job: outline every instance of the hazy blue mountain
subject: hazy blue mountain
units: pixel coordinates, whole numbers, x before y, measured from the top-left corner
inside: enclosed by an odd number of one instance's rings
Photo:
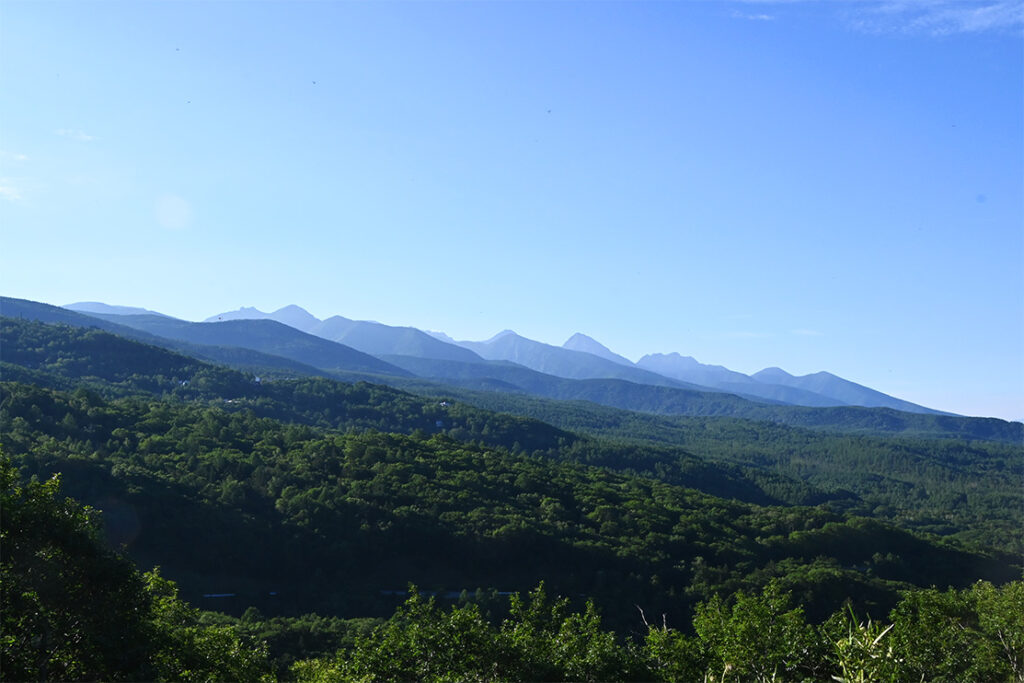
[[[134,307],[114,305],[110,305],[100,302],[78,302],[63,306],[63,308],[82,313],[88,314],[129,315],[154,315],[170,317],[158,312],[138,307]]]
[[[632,362],[626,358],[613,352],[602,344],[594,339],[581,333],[575,333],[561,346],[565,349],[589,353],[613,362],[631,367],[635,366]]]
[[[812,407],[823,407],[847,405],[845,402],[800,388],[757,381],[746,375],[718,365],[709,365],[700,363],[693,358],[673,352],[669,354],[647,354],[636,363],[640,367],[675,379],[705,386],[718,390],[791,404]]]
[[[761,416],[760,408],[787,408],[790,406],[771,406],[726,393],[712,391],[702,387],[672,386],[659,386],[634,382],[616,378],[571,379],[540,372],[509,361],[489,361],[470,363],[400,356],[383,356],[385,360],[421,377],[468,389],[502,391],[565,400],[581,400],[608,406],[653,413],[697,415],[741,415],[751,412]],[[396,386],[408,386],[400,382]]]
[[[325,339],[345,345],[365,353],[378,356],[395,354],[472,362],[481,360],[475,353],[453,344],[447,343],[412,327],[396,327],[369,321],[357,321],[336,315],[321,321],[300,307],[291,304],[272,313],[265,313],[254,308],[243,308],[208,318],[206,322],[246,319],[271,319]]]
[[[246,320],[269,319],[291,326],[304,332],[311,333],[311,330],[320,324],[320,320],[297,305],[288,305],[268,314],[253,307],[243,307],[235,311],[231,311],[212,316],[202,322],[220,322],[232,320]]]
[[[162,337],[203,345],[237,347],[275,355],[323,370],[405,375],[405,371],[353,348],[306,333],[274,320],[264,319],[243,319],[209,323],[195,323],[147,315],[143,316],[120,316],[116,322]]]
[[[339,315],[335,315],[319,322],[315,327],[317,335],[326,338],[335,339],[343,337],[354,329],[358,322]]]
[[[40,303],[0,296],[0,316],[100,329],[196,357],[245,369],[278,368],[295,375],[330,375],[349,381],[370,380],[436,396],[450,386],[453,391],[472,391],[461,395],[484,407],[522,413],[525,406],[536,406],[544,413],[566,411],[567,416],[594,409],[581,403],[535,404],[542,396],[665,415],[726,416],[845,432],[930,434],[934,436],[996,440],[1019,443],[1021,425],[991,418],[964,418],[934,411],[928,414],[903,412],[890,408],[868,408],[852,406],[817,408],[773,404],[769,401],[753,401],[725,393],[640,384],[614,379],[569,380],[540,373],[509,362],[463,362],[396,356],[385,359],[406,370],[404,376],[362,372],[328,372],[296,361],[250,349],[194,344],[154,335],[107,320]],[[603,425],[627,418],[608,415],[599,419]],[[163,324],[183,322],[146,316]],[[248,321],[273,326],[274,321]]]
[[[424,330],[424,332],[434,338],[447,343],[455,345],[459,345],[458,341],[443,332],[439,331],[429,330]]]
[[[229,311],[210,316],[201,322],[221,322],[229,320],[238,320],[243,319],[247,320],[264,319],[270,319],[273,314],[264,312],[254,307],[242,307],[234,311]]]
[[[298,306],[291,305],[270,313],[247,307],[213,316],[206,322],[246,319],[270,319],[375,356],[405,356],[477,363],[482,359],[510,361],[542,373],[570,379],[615,378],[645,384],[724,392],[755,400],[811,407],[831,407],[849,405],[891,408],[916,412],[934,412],[921,406],[886,395],[827,373],[796,378],[781,370],[769,368],[751,377],[718,365],[703,364],[690,357],[676,353],[644,355],[635,365],[585,334],[575,333],[560,348],[528,339],[505,329],[487,341],[455,341],[442,332],[426,332],[410,327],[395,327],[375,322],[353,320],[337,315],[321,321]]]
[[[942,414],[913,413],[887,408],[869,408],[857,406],[807,407],[750,400],[724,393],[637,384],[615,379],[572,380],[550,376],[508,362],[494,361],[473,364],[417,358],[392,356],[385,359],[423,378],[433,378],[437,383],[459,388],[452,394],[482,408],[526,415],[570,429],[580,429],[585,414],[591,426],[603,430],[640,422],[650,425],[651,433],[660,433],[662,428],[653,426],[660,418],[636,415],[633,411],[674,417],[730,417],[845,433],[927,435],[939,438],[978,439],[1020,444],[1022,425],[993,418],[971,418]],[[404,379],[387,380],[394,386],[419,393],[438,395],[438,386],[423,379]],[[670,429],[691,429],[695,425],[683,422]],[[609,412],[612,407],[626,412]]]
[[[138,340],[149,342],[158,338],[120,323],[120,315],[110,315],[106,318],[93,314],[80,313],[66,308],[38,302],[8,297],[0,297],[0,316],[50,323],[60,323],[80,327],[93,327]],[[146,314],[156,318],[162,318],[158,315]],[[171,321],[176,319],[166,318]]]
[[[647,370],[685,381],[711,386],[720,383],[738,383],[749,382],[749,377],[745,374],[733,371],[718,365],[709,365],[700,363],[690,356],[683,356],[676,352],[666,354],[657,353],[645,355],[637,361],[636,365]]]
[[[156,313],[136,314],[131,311],[147,310],[82,301],[65,309],[16,299],[3,299],[3,305],[13,310],[10,314],[44,321],[96,327],[239,368],[271,367],[306,374],[309,370],[354,375],[405,374],[396,367],[365,359],[367,354],[379,356],[406,356],[480,364],[483,358],[508,361],[541,373],[567,379],[619,379],[647,385],[684,388],[707,393],[721,392],[760,402],[815,407],[851,405],[888,408],[919,413],[941,413],[882,393],[825,372],[798,378],[777,368],[769,368],[749,377],[720,366],[705,365],[677,353],[645,355],[635,366],[586,335],[575,334],[561,348],[529,340],[507,329],[487,341],[450,343],[450,337],[438,332],[428,333],[409,327],[397,327],[334,316],[322,322],[297,305],[286,306],[270,314],[248,307],[211,317],[222,322],[267,320],[335,342],[363,355],[340,357],[336,348],[310,346],[310,339],[283,339],[258,328],[246,328],[256,336],[244,342],[241,336],[183,331],[186,327],[202,323],[188,323]],[[461,369],[450,379],[496,390],[537,392],[503,375],[509,373]],[[658,402],[642,396],[639,403],[649,409]],[[443,380],[448,371],[426,375]],[[74,311],[74,307],[92,311],[92,316]],[[622,392],[617,390],[616,405],[620,405]],[[575,389],[558,394],[578,394]],[[540,395],[554,395],[545,389]]]
[[[760,400],[770,400],[796,406],[813,407],[838,407],[851,405],[833,398],[797,388],[774,384],[758,383],[752,379],[748,381],[732,383],[724,382],[713,387],[714,389],[756,398]]]
[[[948,414],[893,397],[826,372],[820,372],[797,377],[777,367],[771,367],[755,373],[750,377],[758,381],[778,385],[794,387],[826,396],[848,404],[869,407],[885,407],[903,411],[919,413]]]
[[[456,360],[466,362],[478,362],[482,360],[477,354],[470,350],[441,341],[417,329],[410,327],[393,327],[377,323],[357,321],[345,334],[338,336],[336,340],[363,351],[377,355],[406,355],[445,360]],[[333,338],[323,334],[326,338]]]
[[[589,353],[571,350],[546,344],[525,338],[508,329],[483,342],[460,342],[461,346],[471,349],[485,359],[511,361],[540,372],[569,379],[586,379],[615,378],[643,384],[707,390],[707,387],[698,387],[638,368],[626,366]]]
[[[95,314],[86,314],[43,303],[5,297],[0,297],[0,316],[50,323],[59,323],[76,327],[100,329],[127,338],[178,352],[203,360],[227,365],[236,369],[263,372],[270,370],[283,371],[295,376],[334,376],[338,375],[287,358],[246,348],[197,344],[159,336],[114,321],[125,320],[117,315]],[[367,377],[357,379],[368,379],[378,373],[366,373]],[[346,377],[351,373],[345,372]]]
[[[320,320],[302,308],[296,305],[288,305],[274,312],[270,317],[274,320],[311,334],[312,330],[319,325]]]

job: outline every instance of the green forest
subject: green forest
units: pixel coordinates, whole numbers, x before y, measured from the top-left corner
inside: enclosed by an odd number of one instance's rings
[[[5,318],[0,323],[0,443],[3,453],[1,676],[6,680],[842,680],[1024,681],[1024,488],[1024,450],[1012,423],[915,415],[912,429],[865,428],[893,411],[878,411],[852,424],[836,421],[804,426],[732,417],[665,416],[540,398],[421,386],[413,393],[375,384],[229,368],[105,332]]]

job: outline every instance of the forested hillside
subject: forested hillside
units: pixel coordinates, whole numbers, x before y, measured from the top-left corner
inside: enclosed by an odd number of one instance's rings
[[[45,678],[180,677],[186,662],[160,653],[186,636],[221,655],[194,665],[209,678],[275,676],[303,678],[673,680],[733,669],[740,678],[825,679],[861,670],[905,680],[935,677],[1010,680],[1022,671],[1015,644],[1024,639],[1020,552],[1022,448],[1010,443],[843,434],[735,419],[662,417],[575,403],[491,396],[495,412],[484,407],[487,395],[456,391],[426,397],[366,383],[348,384],[324,378],[261,378],[96,330],[5,319],[1,322],[0,445],[13,466],[5,480],[4,539],[41,567],[26,574],[25,560],[4,558],[4,670]],[[110,549],[122,549],[143,571],[160,565],[162,577],[143,579],[122,568],[108,578],[157,634],[131,661],[57,652],[38,629],[62,629],[66,600],[89,600],[65,582],[86,551],[104,566],[124,567]],[[45,520],[54,508],[71,510],[72,536],[51,539]],[[85,641],[107,638],[110,623],[80,624]],[[102,537],[91,519],[61,494],[101,510]],[[911,652],[909,644],[929,637],[941,653]],[[183,599],[211,614],[191,613],[164,579],[175,581]],[[63,493],[41,483],[60,472]],[[56,542],[62,554],[30,550]]]
[[[181,400],[212,401],[229,411],[249,410],[258,416],[341,430],[370,428],[387,432],[443,434],[460,441],[477,441],[519,452],[542,452],[546,457],[595,465],[701,489],[711,494],[758,503],[816,504],[828,501],[858,515],[878,517],[906,527],[1024,553],[1020,530],[1024,524],[1024,466],[1019,445],[976,440],[894,437],[826,432],[731,418],[694,418],[650,415],[579,402],[560,402],[451,389],[440,396],[415,396],[380,385],[342,383],[318,378],[256,383],[253,377],[100,332],[5,319],[0,326],[7,377],[59,389],[72,389],[84,380],[107,395],[146,395],[151,392]],[[961,417],[904,415],[913,420],[965,420]],[[991,419],[1002,430],[1021,426]]]
[[[767,421],[717,417],[661,416],[614,409],[585,402],[558,402],[505,394],[452,390],[453,395],[476,406],[530,416],[571,431],[612,440],[623,448],[640,447],[651,452],[670,447],[698,454],[707,461],[739,467],[752,478],[774,476],[774,481],[761,480],[766,492],[789,502],[813,500],[813,491],[844,492],[857,500],[852,510],[913,528],[1024,553],[1024,487],[1024,453],[1020,422],[892,413],[893,421],[905,421],[905,430],[891,436],[852,426],[811,429]],[[795,481],[808,488],[806,495],[791,487]]]

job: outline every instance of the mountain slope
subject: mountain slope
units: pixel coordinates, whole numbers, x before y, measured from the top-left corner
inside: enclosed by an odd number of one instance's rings
[[[669,354],[647,354],[637,362],[637,366],[670,377],[724,391],[796,405],[812,407],[823,407],[847,405],[845,402],[798,388],[757,381],[744,374],[730,370],[722,366],[702,364],[691,357],[674,352]]]
[[[878,391],[853,382],[827,372],[820,372],[798,377],[794,376],[780,368],[775,367],[764,369],[750,376],[755,380],[764,383],[792,387],[825,396],[847,404],[869,407],[885,407],[908,412],[939,414],[948,414],[893,397]]]
[[[320,320],[297,305],[288,305],[268,314],[253,307],[243,307],[235,311],[224,312],[207,318],[202,322],[221,322],[235,320],[261,320],[265,319],[274,320],[308,333],[319,324]]]
[[[101,316],[89,315],[42,303],[0,296],[0,316],[32,321],[63,324],[74,327],[99,329],[126,338],[167,349],[209,362],[225,364],[233,368],[261,373],[277,371],[286,373],[291,376],[325,376],[333,374],[293,360],[247,348],[203,345],[158,336],[145,331],[113,322],[124,318],[117,315]]]
[[[110,305],[100,302],[78,302],[63,306],[63,308],[81,313],[90,314],[129,315],[156,315],[166,317],[171,317],[159,312],[137,307]]]
[[[1024,424],[999,419],[902,412],[888,408],[866,408],[858,406],[819,408],[761,403],[722,393],[692,391],[637,385],[619,380],[568,380],[544,375],[510,363],[495,362],[474,366],[400,357],[387,357],[389,361],[421,376],[436,379],[437,384],[421,379],[391,381],[395,386],[419,393],[437,393],[439,382],[448,385],[455,396],[484,408],[528,415],[565,428],[589,431],[625,421],[643,423],[643,431],[663,432],[662,422],[671,423],[669,442],[679,437],[676,428],[684,431],[711,424],[703,418],[748,420],[846,434],[903,435],[941,439],[994,441],[1009,444],[1024,443]],[[576,422],[583,413],[593,414],[593,421]]]
[[[211,323],[194,323],[151,316],[120,316],[117,322],[158,336],[196,344],[245,348],[279,356],[328,371],[350,371],[403,376],[406,372],[374,357],[338,343],[331,342],[270,319],[256,320],[242,319]]]
[[[204,322],[255,319],[270,319],[296,328],[304,332],[345,345],[367,354],[378,356],[392,354],[473,362],[481,359],[471,351],[443,341],[412,327],[396,327],[370,321],[357,321],[336,315],[321,321],[300,307],[290,305],[271,313],[265,313],[254,308],[245,308],[212,316]]]
[[[582,400],[624,409],[665,414],[714,415],[761,414],[761,408],[771,411],[790,407],[760,404],[735,395],[707,390],[703,387],[665,386],[638,383],[617,378],[571,379],[540,372],[509,361],[489,361],[477,363],[465,363],[401,356],[384,356],[383,359],[418,376],[466,388],[521,393],[563,400]]]
[[[482,360],[479,356],[470,350],[445,342],[412,327],[395,327],[368,321],[357,321],[336,316],[324,320],[313,332],[319,336],[337,341],[374,355],[404,355],[457,361],[472,362]]]

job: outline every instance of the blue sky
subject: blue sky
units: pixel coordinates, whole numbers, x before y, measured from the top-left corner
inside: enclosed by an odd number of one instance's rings
[[[4,294],[58,304],[87,300],[142,306],[193,320],[245,305],[270,310],[295,302],[322,318],[333,314],[444,331],[457,338],[481,340],[505,328],[556,345],[580,330],[634,360],[645,353],[674,351],[747,373],[775,365],[797,374],[826,370],[908,400],[966,414],[1024,418],[1024,4],[992,1],[586,2],[222,2],[216,3],[8,2],[0,6],[0,287]]]

